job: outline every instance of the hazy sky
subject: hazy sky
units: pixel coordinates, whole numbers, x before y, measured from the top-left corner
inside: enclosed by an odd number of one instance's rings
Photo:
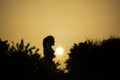
[[[0,38],[4,40],[8,40],[11,44],[11,41],[18,42],[23,38],[25,42],[30,42],[32,47],[32,45],[37,47],[40,48],[40,53],[43,49],[42,48],[42,39],[48,35],[53,35],[55,38],[56,43],[54,44],[57,46],[61,46],[66,50],[64,54],[68,54],[69,50],[73,45],[75,43],[83,41],[87,39],[99,40],[100,39],[107,38],[112,35],[113,36],[120,36],[120,0],[0,0]]]

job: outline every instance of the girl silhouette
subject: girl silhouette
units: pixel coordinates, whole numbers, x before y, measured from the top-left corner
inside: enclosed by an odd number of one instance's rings
[[[54,49],[53,51],[52,47],[54,44],[55,43],[54,38],[53,36],[48,36],[44,38],[43,41],[44,55],[44,59],[47,60],[48,64],[52,64],[53,63],[52,60],[55,56],[54,53]]]

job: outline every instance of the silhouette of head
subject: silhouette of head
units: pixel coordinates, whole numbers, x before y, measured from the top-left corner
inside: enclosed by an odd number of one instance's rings
[[[52,46],[54,45],[54,37],[52,36],[48,36],[44,38],[43,43],[43,47]]]
[[[54,50],[52,48],[53,44],[54,46],[55,40],[54,42],[54,37],[50,35],[51,36],[48,36],[43,39],[43,43],[44,53],[44,58],[50,63],[52,63],[52,59],[56,56],[54,54]]]

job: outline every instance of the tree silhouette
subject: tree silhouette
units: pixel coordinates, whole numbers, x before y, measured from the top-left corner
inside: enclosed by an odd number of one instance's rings
[[[46,36],[43,41],[44,53],[44,57],[41,57],[40,53],[37,52],[40,50],[34,47],[30,47],[30,43],[24,44],[24,40],[23,39],[18,43],[14,44],[14,41],[10,47],[10,45],[7,40],[4,40],[4,41],[0,39],[0,80],[4,79],[7,80],[11,79],[14,80],[38,80],[36,79],[45,80],[76,80],[74,79],[81,80],[94,80],[119,79],[120,65],[120,38],[110,38],[105,40],[105,39],[98,43],[90,40],[86,40],[85,42],[81,42],[77,44],[73,44],[75,45],[70,49],[69,58],[66,62],[69,72],[66,74],[61,70],[57,70],[56,67],[59,64],[55,64],[52,60],[55,56],[54,55],[54,51],[52,48],[52,47],[54,44],[54,37],[52,36]]]
[[[7,79],[2,76],[5,76],[7,71],[6,72],[7,66],[7,64],[6,64],[8,60],[8,52],[9,44],[7,43],[8,41],[7,40],[3,41],[0,39],[0,78],[2,79],[4,79],[2,78]]]
[[[106,79],[120,79],[119,77],[120,73],[119,74],[120,70],[120,38],[111,38],[107,40],[103,40],[101,47],[101,50],[102,54],[104,57],[103,56],[104,62],[104,73],[105,75],[104,76],[109,78]]]
[[[10,47],[8,43],[6,42],[8,41],[2,41],[0,38],[0,72],[1,76],[0,74],[0,79],[11,80],[38,80],[36,79],[45,80],[64,80],[66,79],[63,71],[55,69],[57,68],[55,67],[59,64],[54,64],[52,60],[55,56],[53,55],[55,54],[50,52],[50,55],[46,54],[46,52],[48,52],[52,50],[52,47],[50,47],[54,44],[52,43],[51,45],[51,38],[50,38],[48,43],[46,43],[46,39],[45,38],[44,46],[46,46],[45,49],[46,50],[48,51],[45,51],[45,57],[42,58],[40,55],[40,53],[38,53],[39,49],[37,49],[33,46],[34,47],[30,47],[30,43],[24,44],[24,40],[22,39],[20,43],[18,43],[14,44],[14,41]]]
[[[28,78],[34,75],[37,67],[37,63],[34,61],[40,61],[40,56],[37,52],[40,50],[38,49],[36,49],[34,53],[32,50],[36,48],[34,47],[30,47],[29,49],[30,44],[28,43],[25,47],[24,43],[23,38],[20,43],[21,44],[17,43],[16,45],[16,47],[13,43],[11,47],[9,46],[8,45],[7,41],[0,41],[0,53],[1,51],[0,60],[1,58],[0,63],[4,63],[0,65],[4,67],[0,68],[1,70],[2,68],[1,73],[1,74],[5,73],[4,76],[7,76],[5,78],[16,80],[16,79],[19,80],[23,79],[23,80]],[[7,55],[5,56],[3,58],[3,55]]]
[[[89,40],[82,43],[76,44],[74,44],[73,48],[71,48],[69,55],[70,59],[67,61],[69,72],[70,70],[69,74],[70,76],[70,80],[78,79],[81,80],[79,79],[83,80],[87,80],[91,78],[94,79],[91,77],[97,77],[95,76],[91,76],[94,75],[96,70],[95,69],[95,65],[93,64],[96,64],[96,53],[95,55],[96,50],[93,49],[96,49],[98,46],[96,44]]]
[[[74,79],[83,80],[96,80],[111,79],[115,79],[119,78],[119,73],[116,72],[120,71],[119,66],[120,68],[119,64],[120,60],[119,56],[120,58],[120,39],[118,38],[109,38],[109,39],[101,41],[99,44],[93,42],[89,40],[86,41],[78,44],[74,44],[74,45],[71,49],[69,55],[70,58],[66,62],[68,66],[67,67],[69,71],[68,76],[69,74],[69,80],[76,80]]]

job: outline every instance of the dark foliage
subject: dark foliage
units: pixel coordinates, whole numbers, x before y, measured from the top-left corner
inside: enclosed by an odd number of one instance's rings
[[[120,79],[119,77],[120,73],[120,38],[110,38],[99,42],[99,43],[88,40],[85,41],[78,44],[74,44],[74,46],[70,49],[69,58],[66,62],[67,66],[67,68],[69,72],[66,74],[61,70],[57,70],[56,67],[59,64],[48,64],[49,60],[48,62],[46,62],[46,58],[41,57],[39,53],[38,54],[39,49],[37,49],[33,46],[34,47],[30,47],[30,44],[25,45],[23,40],[19,43],[14,44],[14,42],[11,47],[8,43],[8,41],[2,41],[0,38],[0,80],[38,80],[36,79],[43,80],[105,80],[114,79],[112,80]],[[52,59],[51,57],[50,61]]]
[[[73,47],[72,47],[70,51],[69,56],[70,57],[68,61],[67,59],[67,62],[66,62],[68,66],[67,67],[69,71],[68,76],[69,74],[69,80],[77,80],[75,79],[80,80],[107,80],[111,79],[116,80],[114,79],[119,79],[120,65],[119,67],[120,63],[120,39],[118,38],[109,38],[111,39],[104,40],[99,43],[96,43],[89,40],[82,43],[76,44],[75,43]]]
[[[64,72],[60,70],[54,69],[56,68],[52,69],[47,63],[46,65],[44,58],[41,57],[39,53],[38,54],[39,49],[37,49],[33,46],[34,47],[30,47],[30,44],[24,45],[24,41],[22,39],[20,43],[16,43],[16,45],[12,44],[12,46],[8,46],[10,45],[5,41],[0,40],[0,80],[29,80],[38,80],[36,79],[42,80],[64,80],[63,77]],[[53,67],[55,65],[54,63]],[[48,78],[49,76],[49,79]]]

